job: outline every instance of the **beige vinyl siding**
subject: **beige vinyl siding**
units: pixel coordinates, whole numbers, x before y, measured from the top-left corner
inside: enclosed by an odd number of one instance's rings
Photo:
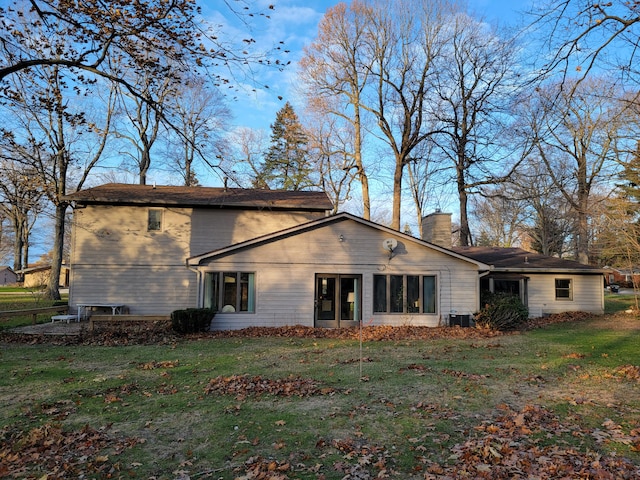
[[[529,317],[537,317],[545,314],[560,313],[570,311],[582,311],[600,314],[604,313],[604,293],[602,275],[580,275],[556,273],[558,274],[529,274],[528,290],[529,308]],[[572,299],[556,299],[555,284],[555,278],[570,279],[572,287]]]
[[[210,251],[281,230],[323,217],[325,214],[308,212],[266,211],[208,209],[206,210],[194,210],[192,217],[193,230],[191,234],[191,251],[190,256],[203,254]]]
[[[228,210],[219,209],[195,210],[188,208],[152,207],[163,211],[161,231],[147,231],[148,207],[96,206],[85,207],[74,212],[74,257],[86,264],[160,264],[182,262],[189,256],[197,255],[286,228],[315,219],[319,215],[287,212]]]
[[[194,210],[190,208],[152,207],[163,211],[160,231],[147,231],[148,206],[89,206],[75,210],[72,237],[72,269],[70,301],[72,308],[79,303],[99,302],[104,303],[123,303],[130,306],[130,314],[167,314],[176,309],[196,306],[197,292],[196,274],[185,267],[185,260],[192,255],[205,253],[234,243],[302,223],[318,217],[318,213],[309,213],[212,209]]]
[[[436,326],[447,321],[452,310],[460,314],[471,314],[478,309],[477,267],[473,264],[459,260],[420,244],[397,237],[398,245],[393,258],[389,260],[388,252],[383,249],[382,242],[391,235],[355,222],[350,221],[326,225],[321,228],[246,249],[215,259],[202,267],[203,271],[235,271],[256,272],[256,313],[216,314],[213,329],[243,328],[250,326],[306,325],[313,326],[314,316],[315,274],[361,274],[363,279],[362,310],[364,324],[419,325]],[[373,314],[373,274],[424,275],[437,275],[438,309],[436,314]]]
[[[131,266],[125,267],[102,265],[99,270],[89,265],[81,265],[72,269],[72,285],[74,285],[69,303],[74,312],[78,303],[120,303],[125,305],[131,314],[140,315],[169,314],[174,310],[196,306],[196,274],[182,265],[172,266]]]

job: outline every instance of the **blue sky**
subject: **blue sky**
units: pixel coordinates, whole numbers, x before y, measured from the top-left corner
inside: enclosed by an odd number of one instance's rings
[[[230,106],[234,113],[234,125],[268,130],[275,117],[277,111],[288,101],[296,108],[298,104],[295,93],[296,63],[302,55],[302,47],[315,39],[319,22],[328,8],[340,2],[333,0],[258,0],[253,3],[261,10],[269,14],[271,19],[266,20],[256,17],[252,32],[258,46],[276,45],[283,40],[286,49],[290,51],[288,56],[292,63],[282,71],[268,70],[260,73],[256,86],[246,83],[244,91],[235,92],[236,100],[230,95]],[[512,25],[518,21],[519,16],[530,4],[531,0],[468,0],[469,10],[491,22],[496,22],[501,25]],[[205,13],[223,25],[226,21],[218,12],[228,14],[228,10],[222,1],[217,0],[215,4],[220,4],[220,10],[216,13],[216,7]],[[226,28],[230,28],[233,35],[247,35],[236,22],[233,26],[226,23]],[[276,7],[272,11],[267,7],[272,4]]]

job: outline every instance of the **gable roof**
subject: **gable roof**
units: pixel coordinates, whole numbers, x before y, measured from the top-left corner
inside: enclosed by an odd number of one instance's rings
[[[431,243],[393,229],[345,212],[342,212],[331,216],[325,217],[249,240],[191,257],[186,260],[187,266],[196,266],[203,260],[217,257],[233,253],[256,246],[263,244],[277,241],[282,238],[321,228],[328,225],[345,221],[352,221],[378,230],[403,239],[432,249],[452,257],[475,265],[482,270],[488,270],[490,267],[482,262],[459,253]]]
[[[66,201],[74,202],[79,205],[97,204],[108,205],[179,206],[190,207],[208,207],[231,208],[260,209],[291,209],[311,211],[325,211],[333,209],[333,205],[326,193],[317,191],[293,191],[258,189],[170,186],[140,185],[111,183],[79,191],[64,197]]]
[[[600,274],[605,270],[589,265],[585,265],[575,261],[558,258],[530,252],[518,248],[485,247],[453,247],[452,250],[493,266],[493,271],[509,272],[532,273],[536,272],[540,273],[544,272],[555,273],[580,273],[587,274],[596,273]]]

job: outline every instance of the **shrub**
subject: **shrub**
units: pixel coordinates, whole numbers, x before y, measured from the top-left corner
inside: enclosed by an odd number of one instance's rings
[[[483,299],[484,307],[474,315],[475,324],[482,328],[488,328],[496,330],[508,330],[515,329],[526,321],[528,317],[528,308],[523,305],[519,297],[515,295],[500,293],[483,295]]]
[[[176,332],[182,334],[208,331],[215,312],[211,309],[197,308],[189,308],[191,309],[178,310],[171,312],[171,321],[172,329]]]

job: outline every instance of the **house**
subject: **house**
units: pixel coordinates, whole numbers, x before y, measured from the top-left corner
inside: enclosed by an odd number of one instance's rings
[[[448,322],[450,313],[471,315],[479,306],[478,275],[489,266],[455,252],[346,213],[329,216],[332,205],[325,193],[193,187],[180,187],[107,184],[75,193],[65,198],[74,204],[69,302],[72,309],[80,305],[122,305],[133,315],[167,315],[177,309],[208,306],[217,310],[213,328],[239,328],[258,325],[269,326],[297,324],[333,327],[357,324],[358,318],[373,324],[394,324],[437,325]]]
[[[640,269],[636,265],[632,268],[617,268],[605,266],[604,268],[605,272],[606,286],[617,285],[624,288],[634,288],[634,284],[636,286],[640,285]]]
[[[49,281],[51,266],[50,264],[37,264],[23,269],[18,272],[23,278],[23,287],[28,288],[41,288],[46,287]],[[59,280],[59,287],[69,287],[70,271],[69,266],[65,265],[62,265]]]
[[[15,284],[18,279],[18,275],[13,271],[11,267],[7,266],[0,266],[0,285],[8,285]]]
[[[74,204],[71,262],[70,306],[101,305],[126,309],[133,315],[167,315],[180,308],[209,307],[216,311],[212,329],[236,329],[253,326],[303,325],[321,327],[356,326],[361,319],[367,325],[417,325],[434,326],[448,324],[452,318],[468,317],[480,308],[480,284],[501,288],[497,275],[521,275],[523,299],[548,314],[558,309],[584,309],[583,278],[596,278],[594,271],[565,265],[553,271],[531,270],[511,272],[509,267],[487,263],[477,253],[451,249],[450,215],[436,214],[424,218],[425,239],[419,239],[347,213],[328,215],[333,205],[323,192],[310,192],[107,184],[75,193],[65,198]],[[603,304],[593,305],[586,306],[600,312]],[[599,295],[603,297],[601,272]]]

